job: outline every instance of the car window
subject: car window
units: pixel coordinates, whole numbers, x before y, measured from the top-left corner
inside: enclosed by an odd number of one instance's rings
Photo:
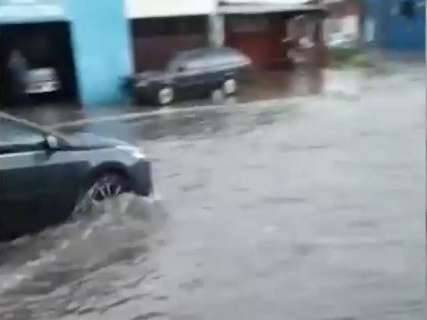
[[[212,54],[210,55],[206,55],[205,58],[205,63],[208,67],[212,68],[216,68],[224,66],[224,58],[220,55],[216,54]]]
[[[168,66],[168,70],[174,72],[178,71],[181,67],[184,67],[185,57],[181,54],[179,54],[173,58],[170,62]]]
[[[45,139],[43,133],[38,131],[37,130],[7,119],[0,119],[0,153],[20,151],[38,150],[43,148],[43,146]]]
[[[201,69],[206,68],[206,62],[203,58],[197,57],[199,58],[189,59],[186,64],[186,69],[191,70],[197,70]]]
[[[193,70],[202,68],[205,66],[203,62],[203,57],[199,54],[199,50],[194,50],[190,51],[184,51],[177,54],[170,62],[168,68],[171,71],[175,71],[175,72],[181,69],[182,68],[186,70]]]
[[[169,71],[175,72],[182,68],[186,70],[197,70],[209,68],[217,68],[242,65],[245,64],[246,58],[236,51],[228,48],[222,48],[220,49],[197,49],[178,53],[170,62],[168,67]]]

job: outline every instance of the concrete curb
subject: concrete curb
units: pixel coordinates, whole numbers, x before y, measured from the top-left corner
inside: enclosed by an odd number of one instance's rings
[[[152,111],[144,111],[124,114],[120,115],[104,116],[79,120],[61,123],[47,127],[54,130],[78,127],[90,124],[94,124],[112,122],[118,121],[119,122],[129,121],[165,115],[170,115],[194,112],[194,111],[201,112],[205,111],[231,108],[240,109],[251,107],[271,107],[281,105],[289,105],[305,100],[312,96],[307,96],[303,97],[298,97],[274,99],[262,100],[252,102],[228,104],[216,104],[203,106],[199,106],[176,108],[172,108],[168,107]]]

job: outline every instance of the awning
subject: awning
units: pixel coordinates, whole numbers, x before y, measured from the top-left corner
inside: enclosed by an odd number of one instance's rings
[[[61,21],[66,20],[65,11],[63,1],[59,0],[34,0],[30,1],[8,0],[0,0],[0,24],[15,23],[27,23],[40,22]]]
[[[219,4],[218,12],[224,14],[260,14],[264,13],[287,12],[294,12],[317,11],[325,11],[325,7],[320,4],[314,4],[313,1],[299,0],[229,0],[222,0]]]

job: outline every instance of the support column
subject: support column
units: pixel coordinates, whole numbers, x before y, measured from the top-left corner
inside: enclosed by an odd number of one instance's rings
[[[119,105],[124,103],[126,99],[123,89],[123,79],[131,75],[133,68],[131,57],[131,46],[129,37],[128,22],[124,10],[123,0],[104,0],[100,1],[90,0],[67,0],[67,13],[71,22],[72,40],[81,103],[85,106],[108,105]]]
[[[208,20],[209,28],[208,26],[209,38],[209,42],[210,46],[215,47],[221,47],[224,45],[225,39],[225,19],[223,15],[217,14],[211,14],[213,15],[209,15]]]

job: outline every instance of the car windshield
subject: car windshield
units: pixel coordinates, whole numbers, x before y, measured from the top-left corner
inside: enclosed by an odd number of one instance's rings
[[[167,67],[167,70],[174,72],[178,71],[180,68],[184,67],[188,59],[188,56],[184,53],[180,53],[174,57],[169,63]]]
[[[23,146],[39,146],[43,144],[45,140],[45,136],[43,132],[18,123],[14,121],[8,119],[0,118],[0,150],[7,149],[12,147]]]

